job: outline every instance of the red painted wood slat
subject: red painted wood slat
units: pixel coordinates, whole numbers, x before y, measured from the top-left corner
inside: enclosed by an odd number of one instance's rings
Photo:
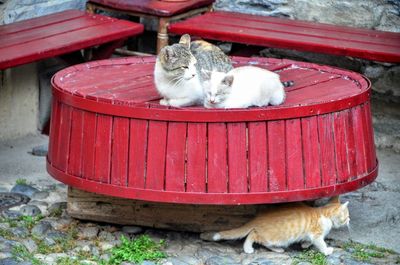
[[[248,190],[247,154],[247,132],[246,123],[227,123],[228,139],[228,152],[229,180],[228,185],[230,193],[240,193],[247,192]]]
[[[130,121],[126,118],[115,117],[113,123],[112,146],[111,169],[111,184],[122,186],[127,186],[128,182],[129,143],[129,126]]]
[[[269,186],[269,191],[281,191],[286,190],[287,186],[286,173],[286,147],[285,138],[286,133],[285,129],[285,121],[280,120],[278,121],[272,121],[268,122],[268,164]]]
[[[165,156],[167,140],[167,122],[151,121],[149,122],[147,160],[145,185],[146,189],[159,190],[164,190],[165,160]]]
[[[207,185],[207,191],[211,193],[224,193],[228,192],[228,177],[227,154],[227,129],[225,123],[212,123],[208,125],[208,151],[207,155],[208,159],[207,168]]]
[[[217,12],[211,12],[204,15],[188,19],[184,21],[172,24],[169,28],[169,32],[179,34],[189,33],[204,38],[270,47],[285,48],[304,51],[318,52],[346,56],[353,56],[371,60],[375,60],[389,62],[400,62],[400,34],[375,31],[376,30],[365,30],[340,26],[332,26],[302,21],[285,20],[268,17],[256,16],[245,14]],[[209,27],[204,27],[204,25],[209,25]]]
[[[129,155],[129,167],[128,186],[141,189],[145,188],[146,164],[147,155],[148,133],[148,121],[144,120],[130,119],[130,138],[129,147],[130,152]]]
[[[73,108],[72,112],[71,137],[69,155],[68,169],[68,173],[76,176],[81,177],[82,175],[82,161],[83,133],[83,129],[84,113],[82,110],[74,109]]]
[[[57,146],[58,150],[58,153],[56,157],[55,163],[54,163],[57,168],[65,172],[67,169],[69,157],[68,157],[70,145],[71,123],[72,108],[69,106],[61,103],[60,110],[60,129],[59,133],[63,135],[58,138],[58,142]]]
[[[49,138],[49,143],[48,158],[52,160],[50,160],[53,165],[55,159],[58,155],[58,146],[59,130],[60,122],[59,124],[60,116],[60,106],[61,104],[59,100],[53,98],[52,103],[51,120]]]
[[[345,126],[346,132],[345,130],[346,140],[347,153],[348,163],[349,173],[351,177],[356,175],[357,168],[356,161],[355,136],[356,137],[354,133],[354,123],[352,115],[352,112],[348,110],[344,110],[345,116]]]
[[[186,187],[186,192],[206,192],[206,167],[207,137],[207,127],[205,123],[188,123],[187,140],[187,164]]]
[[[334,114],[335,119],[334,126],[334,130],[335,152],[335,157],[337,172],[338,173],[337,178],[337,183],[342,183],[348,181],[350,176],[350,172],[348,162],[347,145],[347,141],[345,133],[346,128],[345,127],[345,121],[346,117],[344,112],[342,111]]]
[[[268,173],[267,175],[268,168],[267,137],[267,130],[265,122],[255,122],[248,124],[248,138],[249,152],[248,156],[249,162],[249,166],[250,192],[264,192],[268,191]]]
[[[113,120],[112,117],[105,115],[98,115],[97,118],[96,141],[95,144],[95,161],[94,180],[104,183],[110,183],[111,164],[112,132],[112,124]]]
[[[186,153],[186,145],[187,123],[175,123],[171,122],[168,126],[168,137],[167,141],[166,164],[165,189],[169,191],[185,191],[185,175]]]
[[[302,141],[301,125],[300,120],[296,119],[290,119],[286,121],[286,138],[285,136],[286,148],[285,152],[286,154],[286,166],[287,184],[288,190],[293,190],[302,189],[305,187],[304,176],[303,158]]]
[[[82,174],[86,179],[94,180],[95,154],[96,126],[97,128],[97,114],[90,112],[84,112],[83,138],[82,155],[82,166],[83,170]]]
[[[367,167],[365,158],[367,153],[367,151],[365,145],[366,142],[364,133],[363,128],[363,120],[362,115],[363,117],[363,111],[360,106],[358,106],[352,110],[352,116],[354,124],[354,134],[356,135],[355,139],[356,159],[356,163],[357,167],[356,176],[360,176],[367,172]]]
[[[320,145],[318,137],[318,121],[316,115],[311,117],[303,118],[301,120],[302,133],[303,147],[304,167],[305,179],[305,184],[307,188],[315,188],[321,186],[320,159],[319,151],[320,153]]]
[[[335,160],[335,145],[334,138],[333,117],[331,113],[330,114],[318,116],[318,130],[320,146],[320,153],[322,185],[327,186],[332,185],[336,183],[337,176]]]

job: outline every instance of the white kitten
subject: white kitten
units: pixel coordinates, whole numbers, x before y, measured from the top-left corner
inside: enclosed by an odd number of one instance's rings
[[[218,71],[208,72],[210,78],[203,84],[205,96],[204,102],[203,103],[206,108],[246,108],[252,106],[256,106],[277,105],[282,104],[285,98],[284,84],[280,80],[279,75],[270,71],[260,68],[252,66],[244,66],[233,69],[227,73],[216,72]],[[287,84],[292,86],[292,83]]]

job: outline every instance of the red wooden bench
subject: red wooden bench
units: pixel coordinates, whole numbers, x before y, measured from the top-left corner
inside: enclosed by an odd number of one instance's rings
[[[227,12],[210,12],[203,15],[195,17],[179,22],[173,24],[169,26],[169,33],[182,34],[188,33],[202,38],[276,48],[285,48],[302,51],[317,52],[338,55],[356,57],[371,60],[395,63],[400,63],[400,34],[396,33],[340,26],[318,23],[262,16]]]
[[[140,24],[99,15],[93,15],[77,10],[70,10],[62,12],[5,25],[0,26],[0,70],[32,62],[51,57],[63,55],[99,45],[100,45],[94,52],[92,59],[109,58],[115,48],[122,45],[123,40],[131,36],[137,35],[143,31],[143,26]],[[70,60],[75,56],[65,56],[65,59]]]

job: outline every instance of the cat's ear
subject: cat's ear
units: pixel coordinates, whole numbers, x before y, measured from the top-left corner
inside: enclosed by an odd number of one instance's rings
[[[189,49],[190,49],[190,45],[191,39],[189,34],[185,34],[181,36],[179,43],[180,44],[187,47]]]
[[[341,205],[342,209],[347,208],[349,203],[349,201],[346,202]]]
[[[174,57],[175,55],[173,49],[171,49],[171,48],[167,46],[162,49],[164,49],[163,54],[163,58],[165,62],[171,61]]]
[[[202,75],[205,80],[210,80],[211,78],[212,71],[206,70],[207,69],[202,69],[201,71]]]
[[[224,77],[222,81],[223,84],[227,86],[232,86],[234,80],[234,76],[232,75],[228,75]]]

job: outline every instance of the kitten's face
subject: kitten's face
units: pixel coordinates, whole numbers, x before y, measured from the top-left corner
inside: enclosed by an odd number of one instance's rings
[[[160,52],[158,56],[160,62],[165,74],[172,80],[176,82],[183,80],[189,80],[193,78],[197,75],[196,66],[196,60],[194,56],[190,53],[189,45],[181,43],[173,44],[174,45],[164,47]]]
[[[231,90],[232,85],[233,81],[233,76],[225,73],[213,71],[214,72],[208,73],[208,78],[204,81],[205,95],[205,99],[209,105],[217,105],[223,102],[228,96]]]
[[[350,219],[348,207],[348,202],[344,203],[337,207],[336,214],[333,216],[332,221],[335,228],[338,228],[344,226],[348,226],[350,221]]]

